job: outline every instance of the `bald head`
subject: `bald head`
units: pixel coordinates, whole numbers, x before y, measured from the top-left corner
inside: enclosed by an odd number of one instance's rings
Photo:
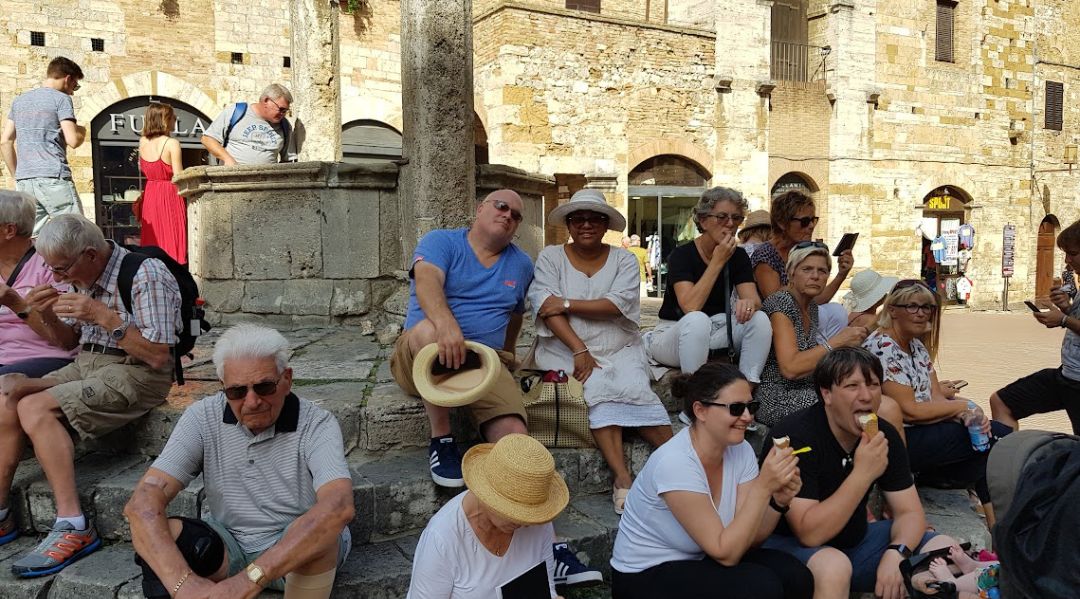
[[[523,202],[520,196],[515,191],[508,189],[499,189],[488,194],[483,201],[486,202],[490,202],[500,200],[516,206],[519,210],[523,206]]]

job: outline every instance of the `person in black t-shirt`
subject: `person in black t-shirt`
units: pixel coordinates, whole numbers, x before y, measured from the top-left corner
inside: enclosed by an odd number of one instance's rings
[[[757,384],[771,344],[771,326],[767,317],[759,311],[761,305],[747,253],[737,245],[736,230],[743,221],[748,203],[738,191],[722,187],[714,187],[704,192],[694,209],[693,220],[701,234],[693,242],[675,248],[668,257],[667,288],[659,314],[660,321],[654,331],[646,335],[646,346],[651,359],[660,364],[679,368],[686,373],[693,373],[707,361],[710,350],[732,347],[740,355],[738,367],[751,384]],[[729,317],[732,321],[730,340],[727,325]]]
[[[871,438],[862,429],[860,417],[877,411],[881,402],[882,365],[869,351],[859,347],[837,349],[822,359],[813,375],[821,401],[780,421],[769,433],[775,438],[788,436],[793,449],[811,448],[799,457],[803,485],[777,529],[762,546],[787,551],[804,562],[815,576],[815,597],[846,598],[850,592],[870,592],[887,599],[899,599],[905,595],[898,564],[915,550],[931,550],[951,546],[956,540],[927,531],[925,516],[908,464],[905,448],[895,428],[882,418],[878,420],[880,430]],[[892,519],[866,523],[867,495],[876,482],[893,514]]]

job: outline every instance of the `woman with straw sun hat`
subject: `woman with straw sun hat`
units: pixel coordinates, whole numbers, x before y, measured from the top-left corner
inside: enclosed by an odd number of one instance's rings
[[[567,505],[569,498],[568,487],[555,469],[554,460],[549,451],[533,438],[523,434],[509,434],[497,442],[476,445],[464,455],[462,467],[468,490],[447,502],[431,519],[420,538],[414,558],[408,599],[470,599],[556,597],[554,586],[553,527],[551,523]]]

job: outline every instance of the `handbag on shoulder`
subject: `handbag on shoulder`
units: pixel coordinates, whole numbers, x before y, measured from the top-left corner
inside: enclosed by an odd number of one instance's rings
[[[520,382],[525,398],[524,404],[528,418],[528,433],[548,448],[588,448],[595,447],[588,420],[588,406],[585,401],[583,385],[564,371],[526,371]]]

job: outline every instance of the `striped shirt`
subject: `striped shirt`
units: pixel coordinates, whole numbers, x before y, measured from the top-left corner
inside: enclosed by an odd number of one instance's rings
[[[219,392],[195,403],[186,409],[153,467],[173,477],[185,487],[202,472],[209,514],[228,529],[246,553],[261,551],[271,547],[287,527],[316,503],[316,491],[331,480],[352,478],[345,459],[340,428],[333,414],[290,393],[274,426],[255,435],[237,421],[223,394]]]
[[[144,260],[133,278],[132,287],[132,325],[138,328],[144,338],[153,343],[176,345],[182,324],[180,314],[181,298],[180,291],[175,278],[162,261],[153,258]],[[112,310],[121,315],[126,313],[118,288],[118,278],[123,257],[131,252],[112,241],[107,241],[112,247],[112,253],[104,270],[90,288],[76,291],[104,303]],[[110,331],[95,323],[65,318],[64,322],[72,326],[80,327],[80,344],[90,343],[117,348],[117,343],[110,337]]]

